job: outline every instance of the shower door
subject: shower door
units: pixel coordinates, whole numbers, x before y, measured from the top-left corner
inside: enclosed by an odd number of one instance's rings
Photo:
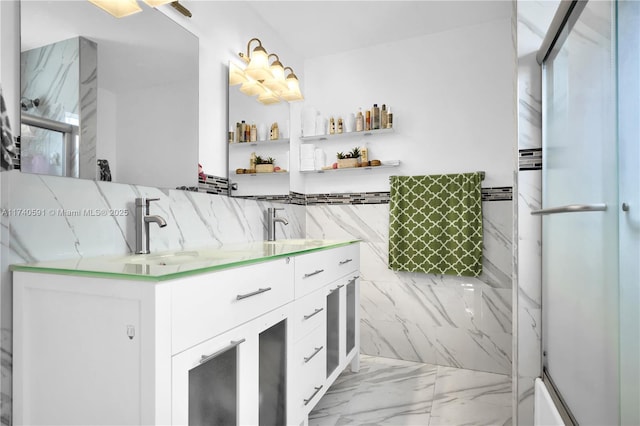
[[[549,55],[543,63],[543,208],[543,257],[542,324],[543,368],[574,418],[580,425],[615,425],[619,423],[619,386],[618,363],[619,350],[618,265],[618,193],[616,95],[615,3],[606,1],[577,2]]]

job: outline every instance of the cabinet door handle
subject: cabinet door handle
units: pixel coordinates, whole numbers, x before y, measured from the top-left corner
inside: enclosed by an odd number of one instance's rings
[[[231,341],[229,345],[222,349],[212,354],[208,355],[202,355],[200,361],[198,361],[202,364],[205,363],[223,353],[227,351],[236,347],[247,340],[244,338],[237,341]]]
[[[359,276],[355,276],[354,275],[353,280],[359,279],[361,277]]]
[[[303,278],[307,278],[321,273],[324,272],[324,269],[320,269],[310,273],[308,273],[304,274]]]
[[[339,262],[339,265],[342,265],[346,264],[353,261],[351,260],[353,259],[346,259],[344,260]]]
[[[255,291],[250,293],[237,295],[237,300],[241,300],[247,298],[266,292],[271,290],[273,288],[269,287],[266,287],[268,288],[259,288],[259,289]]]
[[[331,289],[329,292],[331,293],[335,291],[340,289],[340,288],[344,287],[344,284],[340,284],[342,285],[338,285],[335,289]]]
[[[313,388],[315,389],[314,393],[307,399],[303,399],[305,407],[315,396],[323,387],[323,385],[321,385],[318,387]]]
[[[308,357],[304,357],[304,363],[307,363],[317,355],[323,348],[323,346],[315,348],[314,352]]]
[[[317,314],[323,311],[325,309],[323,308],[317,308],[313,313],[306,315],[303,316],[304,320],[307,320],[311,318]]]

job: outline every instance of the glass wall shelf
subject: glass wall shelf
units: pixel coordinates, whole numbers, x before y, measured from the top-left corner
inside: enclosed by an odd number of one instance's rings
[[[348,139],[365,136],[379,135],[393,133],[395,128],[389,128],[387,129],[380,129],[364,131],[356,132],[351,132],[331,134],[312,136],[300,137],[302,143],[316,141],[339,140]]]
[[[343,168],[320,170],[316,170],[300,171],[300,173],[306,174],[321,173],[325,173],[344,172],[348,171],[369,170],[373,170],[393,168],[397,167],[401,164],[399,160],[395,160],[390,164],[383,164],[379,166],[352,167],[348,168]]]
[[[236,142],[228,144],[231,149],[235,149],[242,146],[258,146],[256,145],[265,146],[284,145],[289,144],[290,139],[279,139],[275,140],[269,140],[250,142]]]

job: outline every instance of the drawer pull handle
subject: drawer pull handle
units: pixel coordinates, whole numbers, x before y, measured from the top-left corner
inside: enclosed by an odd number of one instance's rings
[[[338,285],[335,289],[331,289],[330,292],[331,293],[338,290],[343,287],[344,287],[344,284],[342,284]]]
[[[308,357],[304,357],[304,363],[307,363],[317,355],[323,348],[323,346],[322,346],[315,348],[314,352]]]
[[[237,295],[237,300],[241,300],[247,298],[266,292],[271,290],[273,288],[269,287],[266,287],[268,288],[260,288],[257,290],[253,292],[245,294]]]
[[[308,399],[303,399],[305,407],[316,395],[323,387],[323,385],[318,386],[320,387],[314,387],[315,391],[314,392]]]
[[[317,308],[313,313],[308,315],[304,315],[304,320],[307,320],[311,318],[317,314],[323,311],[325,309],[323,308]]]
[[[229,345],[222,349],[212,354],[208,355],[202,355],[200,361],[198,361],[202,364],[203,364],[223,353],[227,351],[236,347],[247,340],[244,338],[237,341],[231,341]]]
[[[339,262],[339,265],[342,265],[346,264],[353,261],[351,260],[353,259],[346,259],[344,260]]]
[[[359,274],[358,276],[354,276],[353,279],[354,280],[359,279],[360,278]]]
[[[307,278],[321,273],[324,272],[324,269],[320,269],[310,273],[308,273],[304,274],[303,278]]]

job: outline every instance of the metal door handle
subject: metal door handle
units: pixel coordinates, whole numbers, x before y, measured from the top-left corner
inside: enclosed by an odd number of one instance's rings
[[[201,358],[200,362],[201,364],[205,363],[210,360],[227,351],[236,347],[242,343],[246,341],[247,340],[243,338],[243,339],[236,341],[231,341],[229,345],[222,349],[212,354],[208,355],[202,355]]]
[[[315,391],[314,392],[308,399],[303,399],[305,407],[315,396],[323,387],[323,385],[318,386],[320,387],[315,387]]]
[[[564,213],[586,212],[601,211],[607,211],[607,205],[603,203],[597,204],[576,204],[543,209],[531,211],[531,215],[546,215]]]
[[[303,316],[304,320],[307,320],[311,318],[317,314],[323,311],[324,308],[316,308],[314,312],[308,315],[305,315]]]
[[[324,272],[324,269],[320,269],[310,273],[308,273],[304,274],[303,278],[307,278],[318,274]]]
[[[304,357],[304,363],[307,363],[317,355],[323,348],[323,346],[322,346],[315,348],[314,352],[308,357]]]
[[[266,287],[268,288],[260,288],[257,290],[253,292],[245,294],[237,295],[237,300],[241,300],[247,298],[266,292],[271,290],[273,288],[269,287]]]
[[[340,284],[342,285],[338,285],[335,289],[330,289],[330,291],[328,292],[332,293],[337,290],[338,290],[343,287],[344,287],[344,284]]]

